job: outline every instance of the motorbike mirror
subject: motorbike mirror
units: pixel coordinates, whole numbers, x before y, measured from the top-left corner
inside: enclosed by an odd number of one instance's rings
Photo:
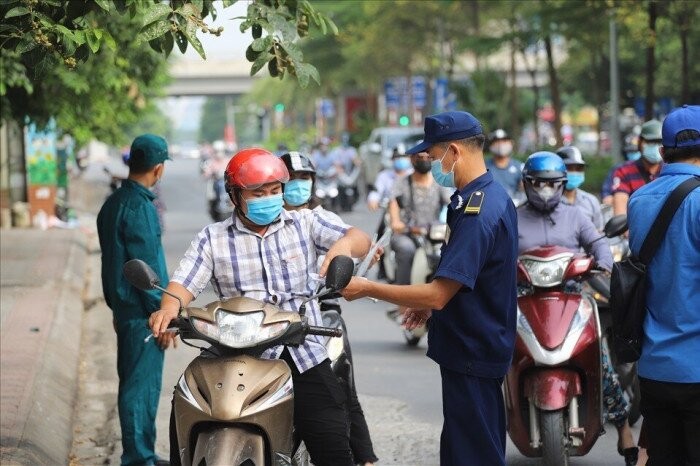
[[[330,263],[327,272],[325,286],[334,291],[340,290],[346,287],[350,281],[354,270],[354,263],[351,257],[342,255],[340,255],[333,258]]]
[[[160,284],[160,279],[150,266],[140,259],[132,259],[125,263],[123,267],[123,273],[128,282],[140,290],[149,290],[156,289]]]
[[[611,238],[618,236],[624,233],[628,229],[627,216],[624,214],[613,216],[605,225],[604,228],[604,232],[606,237]]]

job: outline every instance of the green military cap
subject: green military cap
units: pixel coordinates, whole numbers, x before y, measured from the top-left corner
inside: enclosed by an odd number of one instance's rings
[[[645,140],[650,141],[662,140],[662,123],[656,119],[652,119],[642,124],[641,128],[640,137]]]
[[[172,160],[168,153],[168,148],[166,140],[162,137],[151,134],[144,134],[135,138],[131,145],[128,164],[130,168],[137,169],[147,169],[168,160]]]

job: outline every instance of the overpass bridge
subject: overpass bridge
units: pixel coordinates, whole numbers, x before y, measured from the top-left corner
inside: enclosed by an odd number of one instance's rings
[[[237,95],[244,94],[250,91],[255,80],[259,79],[259,74],[251,78],[250,73],[251,63],[245,60],[190,60],[179,58],[170,63],[169,72],[172,80],[166,89],[167,95],[172,97],[183,96],[198,96]],[[267,76],[263,71],[262,76]]]

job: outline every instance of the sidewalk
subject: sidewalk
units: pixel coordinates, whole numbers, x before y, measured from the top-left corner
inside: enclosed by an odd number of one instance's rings
[[[94,215],[87,209],[104,197],[87,183],[74,179],[71,195],[80,217],[81,227],[74,229],[25,229],[1,230],[0,236],[0,462],[4,465],[56,465],[67,464],[72,440],[72,427],[79,380],[78,371],[82,321],[84,310],[85,277],[88,271],[89,255],[99,252],[88,250],[89,238],[94,235]]]

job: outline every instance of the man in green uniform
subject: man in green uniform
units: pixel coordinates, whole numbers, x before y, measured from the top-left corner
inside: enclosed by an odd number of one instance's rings
[[[129,176],[105,202],[97,216],[97,226],[102,254],[102,285],[106,303],[112,311],[118,346],[117,368],[120,381],[118,399],[123,451],[121,458],[122,466],[168,464],[159,460],[154,451],[156,435],[155,423],[160,392],[164,352],[172,340],[172,334],[167,333],[155,340],[148,338],[151,333],[147,324],[150,313],[160,308],[161,293],[157,291],[141,291],[130,285],[122,273],[123,263],[135,258],[145,261],[158,275],[162,283],[169,282],[161,239],[161,230],[151,188],[159,181],[163,174],[165,160],[169,159],[167,144],[163,138],[145,133],[134,140],[130,148]]]

